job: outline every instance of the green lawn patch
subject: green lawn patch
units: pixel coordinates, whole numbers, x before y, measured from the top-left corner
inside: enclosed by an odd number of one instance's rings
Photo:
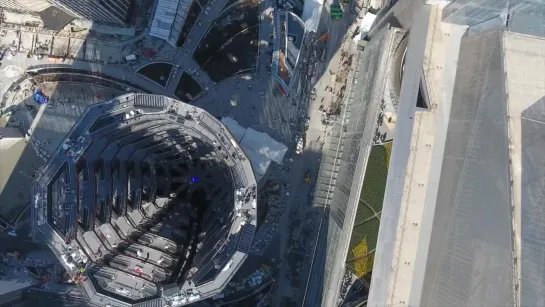
[[[370,153],[362,189],[361,198],[362,200],[377,212],[381,212],[384,195],[388,170],[388,166],[386,157],[387,155],[386,149],[382,146],[373,146]]]
[[[361,223],[374,215],[374,212],[360,199],[358,206],[354,225],[357,225]]]
[[[357,271],[354,259],[353,250],[365,238],[367,242],[367,247],[369,252],[373,251],[376,247],[380,220],[380,215],[367,221],[366,220],[373,216],[374,212],[381,213],[387,177],[388,170],[389,150],[382,146],[373,146],[370,153],[357,211],[349,248],[347,255],[347,268],[353,272]]]

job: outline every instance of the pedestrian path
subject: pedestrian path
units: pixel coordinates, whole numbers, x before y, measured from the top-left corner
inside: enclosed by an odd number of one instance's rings
[[[199,43],[204,37],[211,24],[218,16],[228,0],[216,0],[213,4],[209,3],[202,11],[194,25],[187,39],[181,49],[177,53],[174,63],[180,65],[184,71],[197,71],[198,76],[194,75],[203,88],[211,87],[214,83],[202,69],[193,58],[193,54]],[[182,74],[180,72],[175,79],[170,80],[167,89],[169,93],[173,96],[180,78]],[[206,15],[204,10],[208,10]]]

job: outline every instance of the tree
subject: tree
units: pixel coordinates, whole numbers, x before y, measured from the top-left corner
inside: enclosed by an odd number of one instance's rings
[[[374,255],[368,253],[368,246],[366,237],[364,237],[360,243],[355,246],[352,250],[353,257],[357,259],[354,262],[355,273],[357,278],[361,278],[371,271],[373,266]]]
[[[391,158],[392,144],[393,146],[392,142],[388,142],[383,145],[385,149],[386,167],[389,168],[390,156]]]

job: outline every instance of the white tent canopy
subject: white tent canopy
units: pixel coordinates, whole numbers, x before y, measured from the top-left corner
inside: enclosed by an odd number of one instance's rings
[[[223,117],[221,120],[224,125],[229,129],[231,133],[239,144],[246,131],[246,129],[240,125],[239,125],[237,121],[229,117]]]
[[[243,148],[247,148],[252,150],[262,155],[268,159],[273,161],[281,165],[283,164],[283,158],[287,150],[287,146],[282,143],[278,142],[267,134],[262,132],[259,132],[251,128],[247,128],[246,132],[241,140],[240,144]]]
[[[265,156],[261,155],[256,152],[252,150],[245,150],[251,162],[256,180],[259,181],[263,176],[266,172],[269,166],[270,166],[271,160],[267,159]]]
[[[273,161],[279,164],[283,164],[283,158],[288,149],[286,145],[277,141],[268,135],[268,134],[257,131],[251,128],[244,128],[235,120],[225,116],[221,121],[231,132],[234,137],[248,156],[252,164],[253,170],[257,180],[259,180],[266,172],[272,160]]]

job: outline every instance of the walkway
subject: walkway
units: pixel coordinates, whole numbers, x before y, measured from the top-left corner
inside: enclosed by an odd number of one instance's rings
[[[174,63],[180,65],[180,67],[188,71],[194,69],[196,69],[199,73],[197,80],[204,87],[213,87],[213,81],[208,76],[200,67],[193,58],[192,55],[197,46],[208,30],[209,26],[220,13],[222,9],[229,0],[218,0],[212,5],[208,4],[202,11],[194,25],[187,39],[181,49],[177,53]],[[174,79],[169,81],[168,88],[171,93],[174,93],[180,77],[181,77],[181,73]],[[209,8],[208,14],[204,14],[205,8]],[[199,21],[201,25],[199,26]]]
[[[76,60],[66,60],[66,62],[61,64],[52,64],[45,59],[39,60],[32,58],[27,58],[23,53],[20,53],[10,58],[5,57],[2,61],[3,67],[10,65],[23,68],[41,67],[48,68],[68,68],[84,70],[89,72],[105,74],[106,75],[121,80],[129,82],[157,94],[171,96],[171,93],[157,84],[139,76],[132,72],[127,71],[122,65],[108,65],[97,63],[93,63]],[[9,78],[6,76],[0,76],[0,84],[4,85],[2,92],[7,89],[8,86],[18,78]]]

